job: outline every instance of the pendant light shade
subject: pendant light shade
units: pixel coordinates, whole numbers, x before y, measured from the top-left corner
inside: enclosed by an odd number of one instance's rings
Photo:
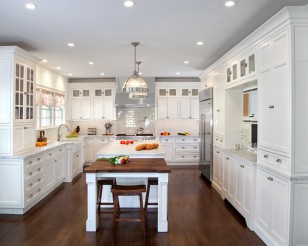
[[[148,93],[146,92],[130,92],[129,94],[129,98],[134,99],[139,99],[148,98]],[[137,72],[138,76],[140,74],[139,71],[139,66],[141,63],[141,61],[137,61],[136,63],[137,65]],[[140,77],[139,77],[140,79],[142,78]]]
[[[146,98],[147,96],[148,90],[149,92],[148,86],[145,80],[140,77],[136,70],[136,46],[137,46],[141,43],[137,42],[131,42],[132,46],[134,46],[134,69],[135,69],[132,76],[126,80],[122,88],[122,91],[128,93],[129,93],[129,98]],[[137,95],[135,96],[139,95],[144,97],[135,97],[132,95]]]

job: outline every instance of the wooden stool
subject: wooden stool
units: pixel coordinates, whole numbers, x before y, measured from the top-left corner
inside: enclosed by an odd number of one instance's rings
[[[142,193],[147,191],[146,190],[146,186],[144,185],[133,185],[129,186],[123,185],[113,185],[111,189],[112,194],[113,192],[114,206],[113,211],[112,230],[112,234],[114,238],[116,227],[118,221],[124,221],[141,222],[142,230],[143,230],[143,234],[145,237],[145,215],[143,205]],[[119,196],[139,196],[140,206],[140,218],[135,218],[131,219],[125,218],[120,218]]]
[[[158,186],[158,178],[148,178],[147,187],[146,193],[145,204],[145,216],[147,213],[147,209],[148,205],[158,205],[158,203],[157,202],[153,203],[155,202],[150,203],[148,202],[149,198],[150,189],[151,185],[155,185]]]
[[[116,185],[116,179],[114,178],[102,178],[97,180],[97,211],[99,214],[102,213],[113,213],[111,212],[104,212],[100,210],[102,204],[103,205],[112,205],[115,203],[111,202],[101,202],[102,195],[103,191],[103,187],[104,185],[108,185],[113,186],[111,185]]]

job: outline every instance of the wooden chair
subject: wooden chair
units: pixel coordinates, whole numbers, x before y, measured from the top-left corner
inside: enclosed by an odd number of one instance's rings
[[[112,194],[113,192],[114,206],[113,210],[112,229],[112,234],[113,238],[115,235],[116,227],[118,222],[120,221],[124,221],[141,222],[142,232],[143,230],[143,234],[145,237],[145,215],[143,205],[142,193],[147,191],[146,190],[146,186],[144,185],[113,185],[111,189]],[[140,218],[120,218],[119,196],[137,196],[139,197],[140,207]]]
[[[112,211],[108,212],[109,211],[101,211],[101,205],[114,205],[114,202],[103,202],[101,201],[103,190],[104,185],[110,185],[112,188],[112,185],[116,185],[116,179],[114,178],[102,178],[97,180],[97,210],[98,214],[105,213],[112,213]]]
[[[145,215],[147,215],[147,211],[148,205],[158,205],[158,203],[157,202],[153,202],[149,203],[149,201],[148,203],[150,190],[151,185],[155,185],[158,186],[158,178],[148,178],[147,186],[146,195],[145,202],[145,206],[144,211],[145,209]]]

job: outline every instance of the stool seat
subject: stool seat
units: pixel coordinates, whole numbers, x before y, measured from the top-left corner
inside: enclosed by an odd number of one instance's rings
[[[114,205],[113,212],[112,229],[112,233],[113,237],[115,236],[116,226],[119,221],[141,222],[143,233],[145,236],[145,215],[143,205],[142,193],[147,191],[146,190],[146,186],[144,185],[128,185],[130,186],[122,185],[113,185],[111,189],[112,195],[113,193]],[[139,197],[140,207],[140,218],[120,218],[120,213],[119,196],[137,196]]]

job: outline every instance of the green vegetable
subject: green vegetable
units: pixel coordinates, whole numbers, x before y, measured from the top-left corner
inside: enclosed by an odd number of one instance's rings
[[[67,133],[66,138],[78,138],[79,136],[79,135],[75,133],[76,134],[68,134]]]
[[[129,158],[129,156],[116,156],[118,157],[106,158],[99,158],[96,160],[106,160],[113,164],[126,164],[128,162]]]

